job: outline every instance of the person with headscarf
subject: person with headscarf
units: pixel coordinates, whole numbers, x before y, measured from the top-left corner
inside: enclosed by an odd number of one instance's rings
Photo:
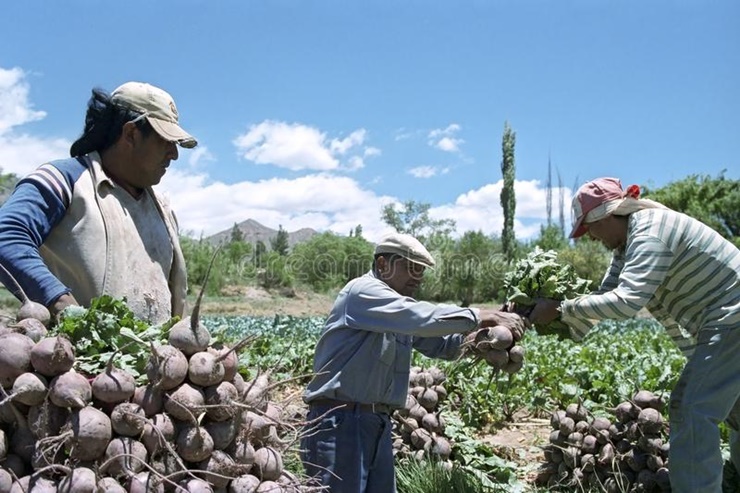
[[[572,338],[579,340],[598,321],[606,319],[629,320],[645,307],[664,327],[687,358],[687,362],[671,395],[669,407],[670,435],[669,472],[673,493],[721,493],[723,469],[719,423],[725,421],[731,428],[730,445],[732,463],[740,471],[740,358],[740,250],[710,227],[697,220],[650,200],[641,199],[639,186],[633,185],[623,190],[619,179],[606,177],[588,182],[578,190],[573,200],[573,228],[569,237],[577,238],[587,234],[614,252],[611,263],[599,289],[593,293],[570,300],[540,299],[529,317],[533,324],[546,323],[559,317],[570,326]]]

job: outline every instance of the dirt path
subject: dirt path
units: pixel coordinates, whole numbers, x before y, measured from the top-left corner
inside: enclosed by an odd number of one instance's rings
[[[492,448],[498,456],[517,464],[519,473],[519,479],[530,483],[534,481],[535,471],[540,464],[544,463],[544,455],[542,447],[548,443],[551,430],[549,419],[534,418],[522,413],[516,416],[513,422],[504,424],[497,428],[490,430],[478,438]]]

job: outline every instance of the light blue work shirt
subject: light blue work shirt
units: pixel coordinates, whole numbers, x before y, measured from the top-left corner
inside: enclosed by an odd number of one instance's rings
[[[304,401],[309,402],[322,398],[370,404],[385,404],[400,408],[405,404],[408,388],[412,348],[427,356],[450,360],[459,356],[464,332],[475,329],[479,323],[479,309],[423,302],[400,294],[370,272],[349,282],[338,295],[316,347],[314,362],[315,375],[304,394]]]

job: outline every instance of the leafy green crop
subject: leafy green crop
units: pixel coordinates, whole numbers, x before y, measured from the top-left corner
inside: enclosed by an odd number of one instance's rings
[[[515,412],[525,409],[537,416],[549,416],[552,410],[580,400],[593,409],[608,409],[631,397],[637,389],[649,390],[664,396],[670,395],[686,360],[657,321],[650,319],[634,319],[626,321],[603,321],[593,328],[581,343],[540,335],[531,331],[526,333],[522,342],[527,349],[523,368],[517,373],[492,375],[490,368],[463,360],[451,362],[434,361],[449,376],[445,384],[450,402],[457,403],[457,411],[469,425],[479,428],[500,421],[509,421]],[[432,360],[415,354],[414,363],[423,366]]]
[[[588,293],[590,281],[579,277],[572,266],[560,264],[557,260],[557,253],[553,250],[544,251],[537,247],[524,258],[516,262],[512,271],[508,272],[505,277],[504,282],[508,302],[513,303],[517,312],[523,315],[528,315],[536,303],[537,298],[548,298],[560,300],[569,299]],[[534,327],[538,333],[544,335],[554,334],[565,338],[569,337],[569,329],[561,320],[557,319],[547,324],[538,324]]]
[[[269,370],[276,379],[280,380],[300,375],[307,375],[313,371],[313,360],[315,344],[323,328],[324,319],[318,317],[312,318],[302,318],[276,315],[272,317],[204,317],[202,321],[214,337],[229,345],[249,335],[255,336],[254,340],[239,353],[239,367],[242,374],[249,378],[255,377],[252,372]]]
[[[117,299],[104,295],[91,301],[90,307],[69,306],[62,312],[60,322],[50,330],[50,335],[61,334],[69,338],[75,348],[75,369],[92,377],[102,372],[111,356],[119,352],[114,362],[118,368],[128,371],[139,381],[144,374],[144,369],[148,359],[150,343],[161,343],[167,331],[176,320],[172,320],[161,326],[152,326],[137,318],[126,304],[125,299]]]

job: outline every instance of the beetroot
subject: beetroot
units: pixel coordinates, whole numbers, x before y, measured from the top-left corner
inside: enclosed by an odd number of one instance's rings
[[[181,384],[185,380],[188,370],[188,361],[183,352],[171,345],[164,345],[156,347],[152,347],[151,353],[146,368],[146,372],[150,382],[156,386],[164,390],[169,390],[174,388]]]
[[[144,469],[148,456],[145,446],[140,442],[129,437],[119,437],[111,440],[106,448],[103,465],[102,463],[101,468],[102,472],[117,477],[130,476]]]
[[[205,402],[205,397],[203,392],[200,388],[184,383],[176,389],[170,392],[167,396],[164,407],[166,412],[176,419],[187,422],[194,422],[196,416],[202,408]]]
[[[31,352],[35,342],[27,336],[19,333],[8,333],[0,337],[0,386],[7,388],[11,387],[15,379],[22,374],[27,372],[32,371],[31,358]]]
[[[130,402],[123,402],[116,405],[113,409],[110,415],[112,428],[117,434],[125,436],[137,436],[141,434],[147,422],[142,408],[138,404]]]
[[[71,370],[54,378],[51,383],[49,394],[49,398],[52,403],[60,407],[73,408],[83,408],[92,400],[92,390],[88,379],[73,370]]]
[[[75,359],[74,349],[70,341],[61,335],[44,338],[34,345],[31,352],[31,362],[36,371],[48,377],[53,377],[69,371],[73,366]]]
[[[199,462],[209,458],[214,449],[212,437],[208,433],[205,428],[197,426],[190,426],[182,429],[177,436],[176,445],[178,454],[185,460],[191,462]]]
[[[96,493],[97,489],[97,484],[95,472],[87,467],[77,467],[70,470],[68,474],[59,482],[58,489],[58,493]]]
[[[154,455],[165,449],[165,443],[172,442],[175,436],[175,428],[173,422],[167,414],[162,413],[154,416],[146,423],[140,437],[141,441],[145,446],[150,455]]]
[[[219,250],[217,247],[211,259],[200,291],[190,316],[184,318],[171,327],[169,334],[168,343],[173,346],[181,350],[186,356],[190,356],[197,352],[204,351],[208,348],[210,341],[210,334],[206,327],[201,324],[199,318],[202,299],[214,261]]]
[[[71,431],[72,435],[67,444],[67,449],[72,458],[82,461],[90,461],[95,460],[102,456],[106,449],[112,437],[112,428],[110,418],[103,412],[93,407],[88,406],[73,412],[71,418]]]
[[[12,399],[17,402],[30,406],[34,406],[39,405],[44,402],[48,389],[48,385],[46,379],[41,375],[37,373],[32,373],[28,372],[22,374],[15,379],[11,392]]]
[[[216,359],[218,357],[211,352],[205,351],[200,351],[190,356],[188,364],[188,378],[190,382],[203,387],[217,385],[223,381],[225,370],[222,363]]]
[[[253,473],[263,481],[272,481],[276,480],[282,475],[283,469],[283,463],[281,455],[274,449],[270,447],[263,447],[255,451],[253,469]]]
[[[131,401],[137,404],[144,410],[146,416],[150,417],[163,411],[165,396],[164,391],[157,387],[151,384],[143,386],[137,387]]]
[[[122,402],[132,397],[135,391],[136,386],[134,377],[128,371],[118,368],[113,365],[113,357],[112,355],[106,366],[105,370],[94,378],[91,386],[93,396],[100,401],[107,403],[114,404]]]
[[[3,272],[12,282],[16,288],[13,294],[19,298],[22,304],[16,315],[16,319],[18,321],[31,318],[38,320],[46,326],[49,326],[51,319],[51,315],[47,307],[37,302],[30,300],[20,285],[11,273],[0,263],[0,268]]]

